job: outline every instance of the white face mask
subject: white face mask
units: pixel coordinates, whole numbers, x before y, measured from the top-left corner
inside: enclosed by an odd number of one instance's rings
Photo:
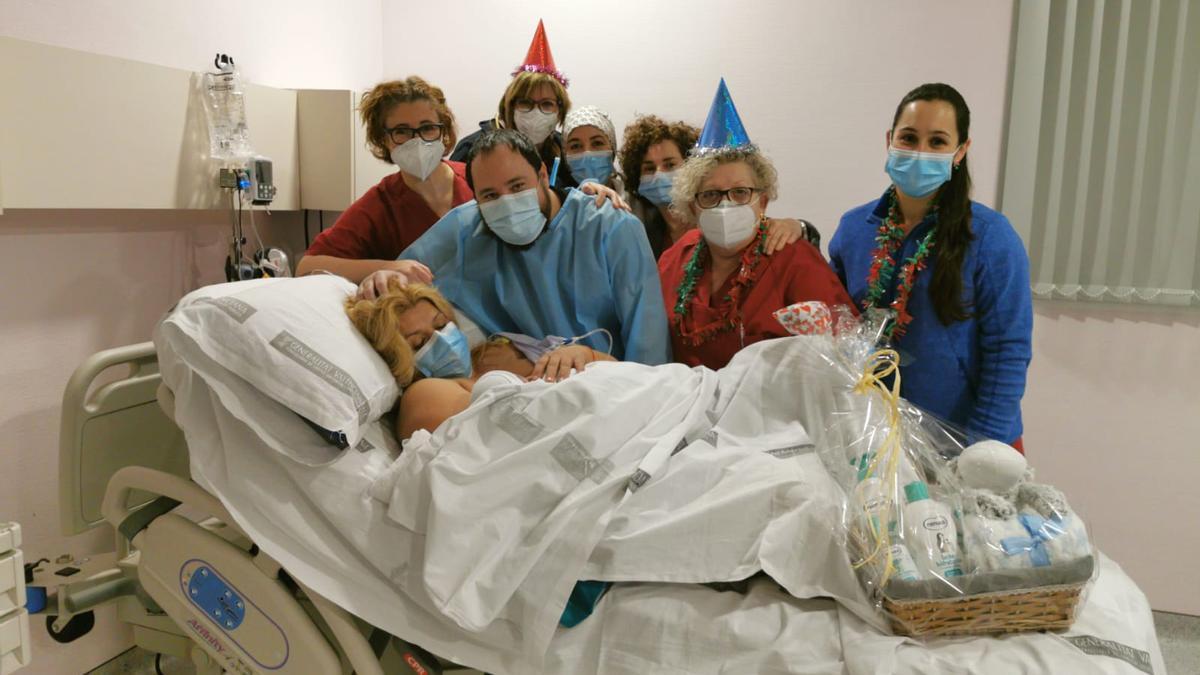
[[[699,216],[699,228],[706,241],[711,245],[730,250],[739,250],[753,235],[759,218],[751,205],[734,205],[726,199],[719,206],[709,209],[702,209]]]
[[[445,148],[441,140],[428,142],[416,137],[404,143],[393,148],[390,154],[393,163],[401,170],[423,181],[427,179],[440,164]]]
[[[543,113],[538,108],[527,111],[517,111],[514,116],[515,123],[517,130],[524,134],[537,147],[550,136],[558,122],[558,113]]]

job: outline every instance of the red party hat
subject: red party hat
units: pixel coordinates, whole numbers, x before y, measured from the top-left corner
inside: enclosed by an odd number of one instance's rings
[[[550,75],[559,81],[564,87],[568,86],[568,79],[556,68],[542,21],[540,19],[536,31],[524,61],[513,73],[514,77],[521,72],[536,72]]]

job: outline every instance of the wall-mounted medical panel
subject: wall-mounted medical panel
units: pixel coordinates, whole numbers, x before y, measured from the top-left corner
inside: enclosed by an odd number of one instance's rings
[[[199,73],[7,38],[0,40],[0,208],[105,209],[113,208],[194,209],[225,208],[227,198],[217,186],[216,165],[208,159],[208,135]],[[271,158],[278,192],[272,207],[283,210],[299,208],[299,180],[296,123],[296,92],[247,84],[245,98],[250,139],[256,153]]]

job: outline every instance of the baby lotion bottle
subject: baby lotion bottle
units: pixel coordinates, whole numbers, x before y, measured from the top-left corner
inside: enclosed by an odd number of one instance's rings
[[[923,577],[930,578],[938,577],[945,578],[962,576],[962,567],[956,526],[950,508],[929,498],[928,487],[924,482],[914,481],[904,486],[907,503],[904,509],[905,538],[917,568]]]
[[[877,477],[866,475],[867,465],[867,455],[860,462],[859,481],[854,491],[855,503],[864,522],[870,524],[875,535],[881,535],[885,519],[889,538],[891,577],[911,581],[921,578],[911,554],[896,534],[896,507],[891,495],[887,494],[884,481]]]
[[[915,563],[911,553],[903,542],[897,538],[895,520],[889,523],[891,563],[891,573],[893,577],[908,581],[914,581],[921,578],[921,574]]]

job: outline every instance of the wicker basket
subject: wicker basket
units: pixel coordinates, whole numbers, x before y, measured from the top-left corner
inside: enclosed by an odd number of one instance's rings
[[[1048,586],[1024,590],[990,592],[952,598],[929,600],[895,600],[884,597],[884,607],[891,616],[893,629],[897,634],[921,637],[960,635],[977,635],[1066,629],[1073,623],[1081,592],[1086,582],[1072,584]]]

